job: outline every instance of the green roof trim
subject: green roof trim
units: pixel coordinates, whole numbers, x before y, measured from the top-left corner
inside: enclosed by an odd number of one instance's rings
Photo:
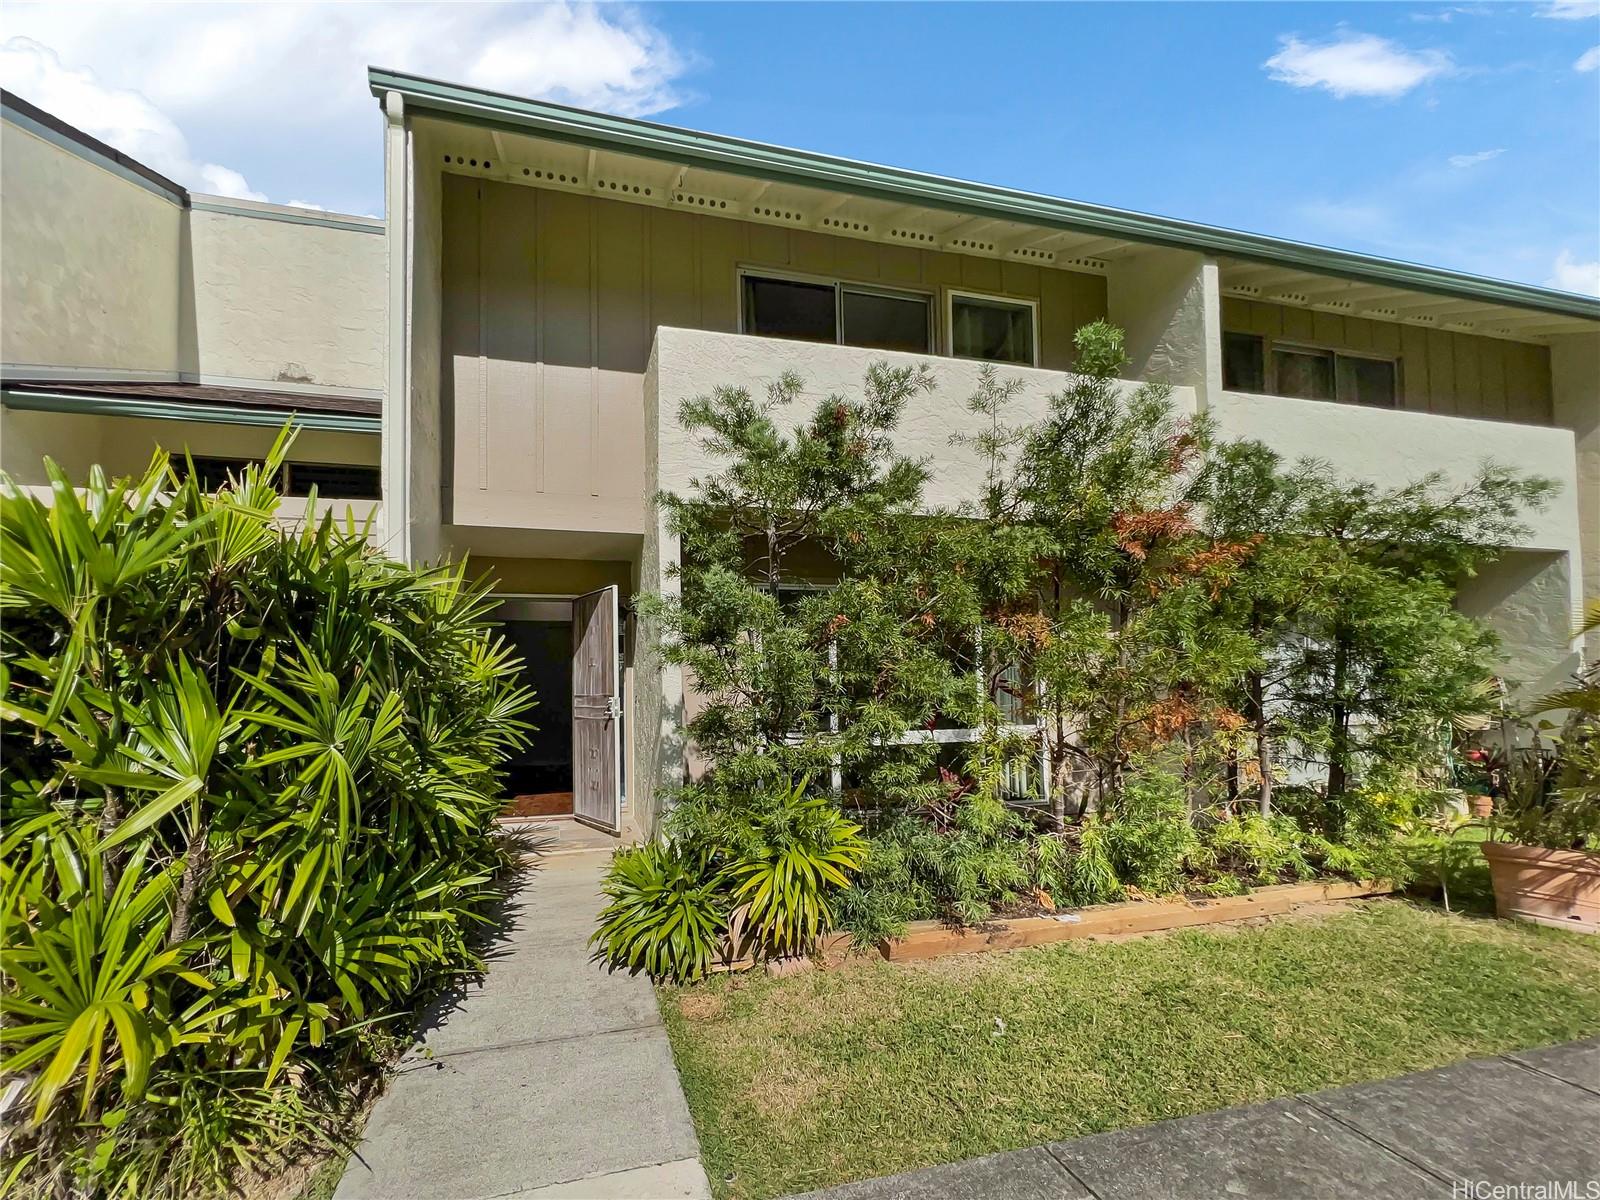
[[[0,400],[6,408],[15,410],[123,417],[281,428],[287,422],[304,429],[375,434],[380,433],[380,417],[356,414],[250,408],[79,393],[8,388],[0,389]]]
[[[808,152],[537,101],[380,68],[368,68],[369,86],[376,97],[396,91],[410,110],[444,115],[494,128],[747,176],[996,218],[1291,267],[1347,279],[1600,321],[1600,299],[1379,257]]]

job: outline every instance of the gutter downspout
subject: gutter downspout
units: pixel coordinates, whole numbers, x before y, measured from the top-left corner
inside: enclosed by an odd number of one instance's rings
[[[406,124],[403,97],[392,89],[384,95],[387,276],[388,283],[386,352],[387,366],[382,409],[381,438],[382,520],[381,549],[406,563],[412,560],[411,511],[411,406],[409,390],[409,341],[407,337],[409,310],[409,168]]]

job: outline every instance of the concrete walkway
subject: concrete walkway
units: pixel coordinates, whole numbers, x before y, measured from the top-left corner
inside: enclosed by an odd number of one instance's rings
[[[602,902],[597,888],[609,854],[568,852],[543,857],[509,905],[507,927],[490,952],[487,977],[429,1020],[419,1049],[406,1058],[376,1107],[336,1192],[336,1200],[482,1200],[505,1196],[599,1200],[688,1200],[710,1195],[695,1136],[652,989],[643,978],[608,974],[589,962],[586,942]]]
[[[1429,1072],[1056,1143],[810,1193],[812,1200],[1140,1200],[1487,1200],[1488,1196],[1600,1196],[1600,1039],[1464,1063]],[[1516,1185],[1553,1184],[1571,1188],[1520,1191]]]

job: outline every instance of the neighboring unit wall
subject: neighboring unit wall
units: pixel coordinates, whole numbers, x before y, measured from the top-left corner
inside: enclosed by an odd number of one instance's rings
[[[1225,331],[1258,334],[1266,338],[1269,359],[1273,342],[1291,343],[1399,359],[1400,407],[1435,413],[1545,424],[1552,420],[1550,360],[1546,347],[1500,339],[1230,297],[1222,297],[1222,324]]]
[[[96,371],[113,378],[177,378],[185,339],[180,327],[180,280],[185,260],[185,217],[181,192],[170,192],[110,162],[63,148],[52,132],[8,111],[0,127],[0,194],[4,215],[0,225],[0,312],[0,355],[8,374],[42,377],[76,368]]]
[[[198,375],[206,383],[381,395],[384,367],[385,275],[383,221],[303,212],[277,206],[196,196],[190,214]]]
[[[643,376],[655,331],[660,325],[736,333],[739,324],[738,267],[776,269],[934,292],[951,287],[1039,300],[1042,361],[1060,369],[1070,365],[1074,329],[1106,314],[1105,280],[1079,273],[874,243],[451,175],[444,176],[444,380],[446,423],[455,438],[448,465],[449,519],[455,523],[642,532],[645,525]]]
[[[204,382],[290,391],[382,395],[384,363],[385,269],[383,221],[209,196],[188,197],[177,185],[162,186],[126,164],[8,107],[0,131],[0,257],[4,261],[0,355],[10,377]]]

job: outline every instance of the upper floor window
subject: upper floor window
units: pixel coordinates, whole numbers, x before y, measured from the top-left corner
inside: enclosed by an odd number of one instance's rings
[[[743,331],[750,334],[917,353],[931,353],[931,298],[924,294],[851,284],[745,273],[741,278]]]
[[[1260,335],[1226,332],[1223,343],[1224,386],[1231,390],[1385,407],[1397,407],[1398,382],[1396,361],[1316,347],[1274,343],[1268,355],[1267,340]]]
[[[1031,366],[1037,365],[1037,307],[1034,303],[951,291],[950,296],[950,354],[956,357]]]

